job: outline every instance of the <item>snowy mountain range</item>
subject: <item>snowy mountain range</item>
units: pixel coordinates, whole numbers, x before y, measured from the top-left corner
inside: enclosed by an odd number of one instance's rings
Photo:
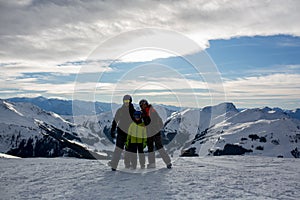
[[[240,111],[231,103],[223,103],[213,106],[208,106],[201,109],[193,109],[171,110],[163,106],[155,105],[155,107],[162,118],[165,124],[162,134],[167,151],[174,156],[235,155],[245,154],[278,157],[300,157],[300,130],[299,109],[292,111],[288,111],[277,108],[272,109],[267,107],[265,108],[245,109]],[[91,115],[63,115],[61,116],[54,112],[50,112],[28,102],[11,102],[7,100],[0,100],[0,152],[22,157],[48,157],[65,156],[86,157],[85,151],[104,155],[105,152],[109,156],[114,147],[110,133],[111,121],[116,110],[111,110],[106,112],[102,111],[97,114]],[[64,106],[57,108],[63,113],[68,113],[63,110]],[[45,98],[41,98],[44,106],[47,105]],[[54,103],[51,99],[52,105],[58,105],[58,103]]]
[[[18,97],[6,99],[7,101],[12,102],[26,102],[31,103],[37,106],[46,111],[54,112],[55,113],[63,116],[66,115],[76,115],[74,116],[81,115],[92,115],[99,114],[104,112],[108,112],[117,108],[121,105],[114,103],[95,102],[78,100],[66,100],[54,98],[47,99],[47,98],[40,96],[38,97],[31,98],[25,97]],[[179,107],[173,106],[159,105],[162,106],[168,110],[173,111],[177,111],[181,109]],[[139,105],[135,105],[136,108]]]
[[[239,112],[232,103],[224,103],[219,105],[210,107],[206,107],[200,110],[186,110],[171,117],[167,122],[165,128],[165,135],[169,138],[174,138],[169,148],[173,153],[177,150],[182,150],[181,155],[185,156],[226,155],[239,155],[246,154],[279,157],[300,157],[300,121],[294,114],[297,112],[291,112],[287,113],[280,109],[263,108],[247,109]],[[179,142],[184,148],[175,149]]]
[[[32,98],[24,97],[18,98],[20,97],[6,99],[7,101],[14,102],[26,102],[31,103],[39,107],[44,110],[54,112],[60,115],[79,115],[77,114],[84,115],[98,114],[100,113],[110,111],[111,109],[115,104],[106,103],[98,102],[92,102],[76,100],[75,101],[69,100],[65,100],[53,98],[48,99],[44,97],[40,96],[38,97]],[[91,110],[95,111],[93,112],[95,113],[91,113]]]
[[[102,129],[100,134],[92,132],[90,129],[80,125],[76,125],[67,121],[57,114],[53,112],[46,111],[30,103],[12,103],[4,100],[0,100],[0,152],[22,157],[46,157],[69,156],[81,157],[81,154],[70,147],[76,145],[77,148],[85,149],[89,149],[93,151],[100,151],[102,152],[111,147],[111,145],[107,145],[110,141],[105,137],[101,137],[101,135],[104,131]],[[41,123],[53,128],[54,127],[53,131],[49,130],[45,132],[41,127]],[[63,130],[63,132],[59,133],[54,130]]]

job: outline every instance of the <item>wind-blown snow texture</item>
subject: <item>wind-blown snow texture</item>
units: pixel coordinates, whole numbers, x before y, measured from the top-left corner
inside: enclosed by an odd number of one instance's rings
[[[223,199],[262,199],[266,200],[271,199],[299,199],[300,195],[300,160],[296,159],[263,157],[247,156],[226,156],[222,157],[213,157],[179,158],[174,163],[174,168],[170,170],[165,168],[160,169],[149,173],[129,173],[121,171],[112,172],[101,161],[95,160],[56,158],[52,158],[0,159],[0,175],[1,180],[0,185],[0,195],[2,200],[11,199],[105,199]]]

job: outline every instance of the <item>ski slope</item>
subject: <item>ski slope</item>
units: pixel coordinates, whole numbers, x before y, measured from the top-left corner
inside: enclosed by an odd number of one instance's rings
[[[96,160],[89,160],[70,158],[36,158],[14,159],[0,158],[0,172],[1,176],[0,189],[0,195],[2,200],[11,199],[107,199],[247,199],[251,200],[256,199],[299,199],[300,195],[300,159],[280,158],[249,156],[231,156],[209,157],[180,158],[173,160],[173,164],[174,168],[170,170],[161,166],[156,170],[151,172],[137,173],[125,172],[121,170],[113,172],[105,165],[106,161]]]

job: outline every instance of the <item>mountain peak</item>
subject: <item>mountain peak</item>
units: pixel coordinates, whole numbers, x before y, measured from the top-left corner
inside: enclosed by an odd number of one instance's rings
[[[207,112],[219,112],[217,113],[221,112],[225,112],[223,113],[231,111],[238,112],[238,111],[233,103],[229,102],[223,102],[225,103],[221,103],[217,105],[204,107],[202,110],[202,111]]]

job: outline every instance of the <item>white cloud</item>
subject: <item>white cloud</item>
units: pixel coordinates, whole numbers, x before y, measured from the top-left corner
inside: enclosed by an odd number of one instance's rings
[[[194,40],[201,46],[208,46],[208,40],[241,36],[284,34],[290,34],[300,36],[300,29],[298,25],[300,2],[291,0],[283,2],[279,0],[271,1],[205,1],[201,0],[179,1],[174,2],[168,1],[98,1],[94,0],[82,1],[50,0],[46,1],[40,0],[22,2],[18,1],[0,1],[0,8],[0,53],[0,62],[5,62],[22,59],[32,59],[46,62],[50,61],[63,62],[71,60],[77,60],[87,57],[91,51],[106,39],[117,35],[122,32],[141,28],[156,27],[169,29],[180,32]]]
[[[177,56],[168,52],[166,52],[158,49],[158,50],[151,49],[153,50],[147,49],[138,49],[133,51],[132,51],[125,54],[118,59],[122,62],[134,62],[147,61],[151,61],[157,58],[166,58],[174,56]]]
[[[108,66],[109,62],[105,61],[84,61],[79,64],[73,63],[65,63],[59,66],[55,65],[55,63],[42,64],[34,61],[25,61],[21,63],[10,63],[4,64],[0,68],[1,73],[0,75],[0,79],[8,81],[8,80],[13,81],[21,78],[24,82],[24,74],[37,73],[43,73],[47,74],[48,73],[58,77],[62,75],[77,74],[81,74],[83,77],[85,73],[95,73],[99,74],[102,72],[111,72],[114,70]]]
[[[30,0],[22,1],[14,0],[8,1],[0,0],[0,82],[3,93],[10,94],[11,89],[38,92],[42,90],[55,94],[72,93],[74,89],[74,83],[56,84],[49,83],[40,84],[37,79],[25,77],[22,81],[18,79],[25,73],[37,73],[41,72],[65,74],[102,72],[100,71],[113,70],[106,67],[91,67],[83,70],[81,65],[76,65],[73,61],[85,61],[97,47],[105,41],[127,31],[151,27],[172,30],[183,34],[196,42],[199,46],[204,48],[209,46],[209,40],[216,39],[228,39],[233,37],[262,35],[288,34],[300,37],[300,28],[299,24],[300,14],[300,2],[291,0],[264,0],[242,1],[238,0],[224,1],[195,0],[183,1],[103,1],[91,0],[83,1],[77,0],[73,1],[65,0]],[[240,98],[255,98],[259,94],[271,97],[276,95],[280,98],[299,98],[299,75],[279,74],[233,80],[226,80],[224,84],[228,98],[234,100]],[[176,89],[195,88],[204,89],[208,86],[200,80],[193,80],[174,79],[170,77],[166,79],[148,80]],[[143,35],[132,35],[124,41],[117,41],[102,52],[108,56],[118,49],[124,49],[124,53],[132,43],[142,41],[145,35],[154,33],[145,31]],[[97,92],[108,94],[117,86],[107,82]],[[130,60],[145,60],[145,56],[142,54],[124,58]],[[86,83],[79,88],[84,92],[91,91],[87,89],[96,83]],[[118,89],[122,91],[134,83],[129,82]],[[294,70],[300,66],[295,65],[288,69]],[[286,43],[280,45],[296,45],[291,43]],[[143,84],[139,80],[134,84]],[[155,85],[152,89],[155,95]],[[185,45],[179,44],[184,49]]]
[[[291,108],[295,108],[300,98],[300,74],[273,74],[271,75],[262,76],[258,77],[254,77],[240,78],[236,80],[228,80],[224,82],[224,87],[228,101],[239,102],[245,106],[248,100],[249,105],[268,105],[273,104],[279,107],[280,103],[286,107],[290,105],[282,102],[289,101],[294,103],[291,106],[290,104]]]
[[[103,82],[86,82],[82,83],[78,82],[53,84],[51,83],[39,83],[38,78],[29,78],[9,81],[1,80],[0,83],[2,86],[1,93],[9,96],[13,95],[11,90],[18,91],[22,96],[23,92],[37,96],[41,94],[46,94],[46,96],[76,97],[77,98],[92,100],[96,96],[100,97],[109,101],[118,102],[121,97],[126,93],[130,93],[137,99],[144,98],[148,98],[157,103],[167,102],[171,105],[190,106],[202,106],[219,103],[225,101],[238,102],[237,105],[248,106],[256,105],[260,107],[263,105],[276,106],[282,102],[286,102],[284,105],[285,108],[295,108],[300,97],[300,74],[273,74],[264,76],[240,78],[233,80],[225,80],[221,85],[215,86],[211,84],[213,88],[209,88],[209,85],[202,80],[194,80],[176,77],[170,77],[166,78],[160,77],[138,77],[134,80],[130,79],[124,79],[117,83]],[[225,91],[219,90],[224,87]]]

